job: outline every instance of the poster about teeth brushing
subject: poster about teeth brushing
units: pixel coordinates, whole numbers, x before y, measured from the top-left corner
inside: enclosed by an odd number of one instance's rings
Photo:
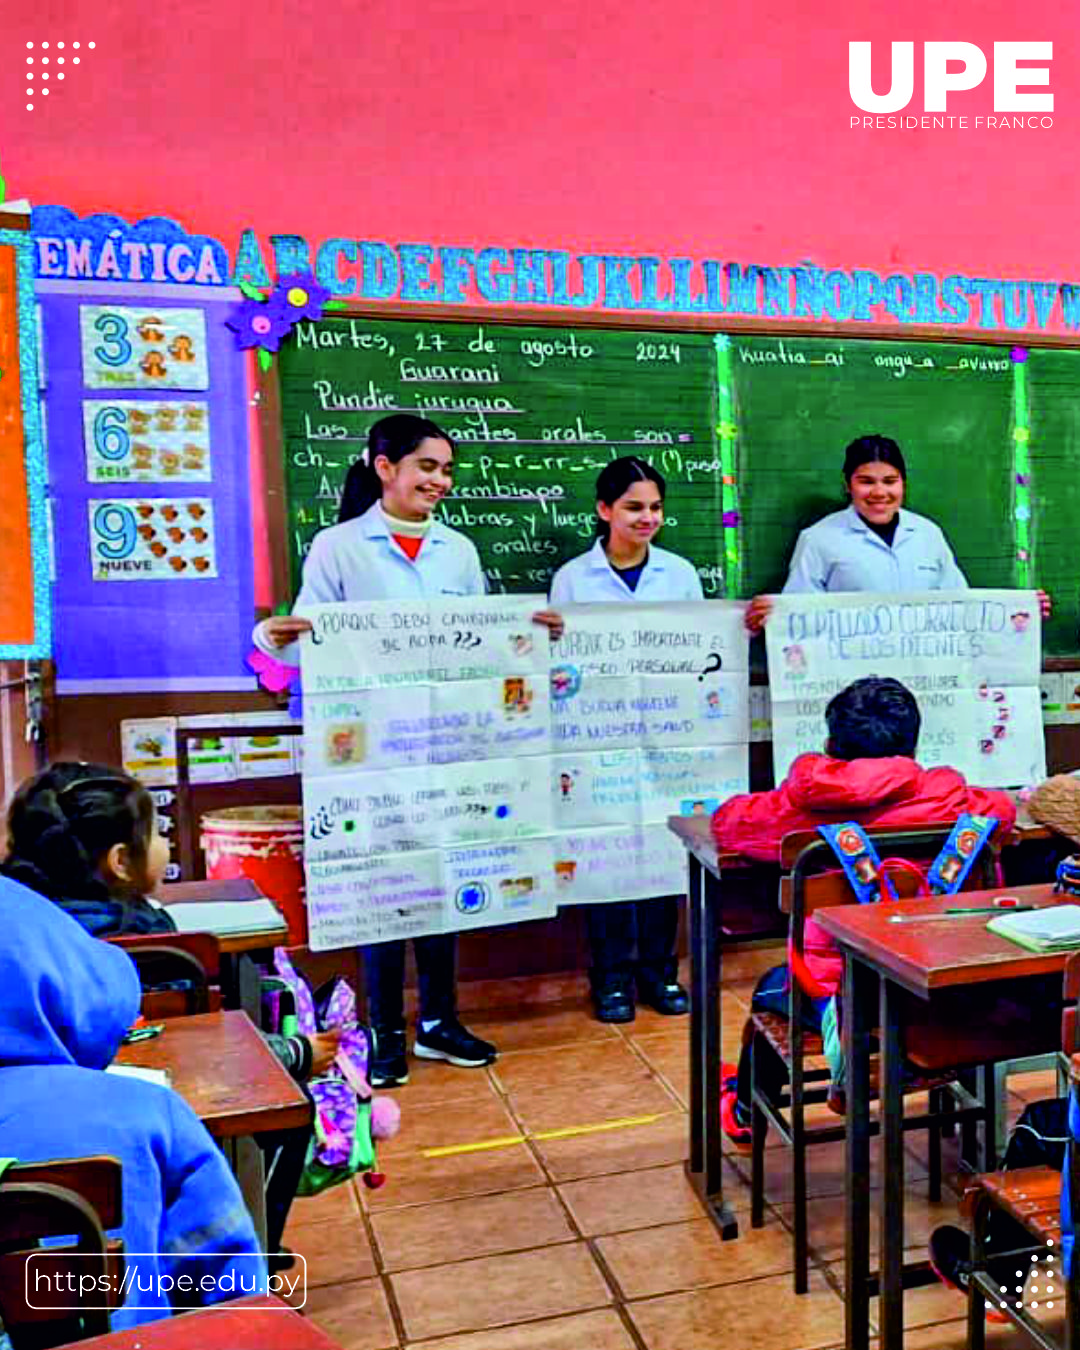
[[[1015,788],[1041,780],[1046,772],[1040,689],[1041,659],[1041,620],[1037,594],[1026,591],[973,590],[951,593],[783,595],[775,598],[766,634],[773,726],[774,771],[779,783],[798,754],[825,750],[825,709],[832,696],[857,679],[870,676],[894,677],[916,696],[922,719],[916,758],[925,767],[951,765],[977,786]]]

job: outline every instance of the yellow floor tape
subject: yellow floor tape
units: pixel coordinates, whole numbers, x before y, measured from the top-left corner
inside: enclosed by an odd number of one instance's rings
[[[672,1111],[640,1116],[617,1119],[587,1125],[573,1126],[539,1132],[498,1137],[472,1143],[435,1147],[421,1150],[421,1156],[428,1158],[438,1158],[510,1147],[528,1140],[543,1141],[635,1127],[654,1123],[669,1116],[682,1114],[677,1111]]]

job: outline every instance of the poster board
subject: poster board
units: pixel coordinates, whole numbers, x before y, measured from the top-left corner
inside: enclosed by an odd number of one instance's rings
[[[246,667],[254,605],[245,359],[224,323],[240,297],[228,284],[228,260],[222,245],[186,233],[166,219],[130,224],[110,215],[80,219],[59,207],[34,210],[46,375],[43,401],[48,428],[55,577],[57,693],[253,690],[255,681]],[[187,260],[184,282],[154,280],[155,259]]]
[[[779,783],[798,754],[824,751],[827,732],[824,716],[829,699],[856,680],[874,675],[896,678],[916,696],[922,719],[916,758],[923,767],[951,766],[974,784],[994,788],[1030,786],[1046,777],[1040,682],[1040,626],[1038,598],[1031,592],[985,590],[949,593],[778,596],[766,628],[772,715],[774,774]]]

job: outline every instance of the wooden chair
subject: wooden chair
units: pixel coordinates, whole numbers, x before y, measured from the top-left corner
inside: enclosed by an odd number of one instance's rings
[[[108,940],[128,951],[137,967],[143,987],[142,1014],[148,1018],[188,1015],[218,1010],[221,1006],[220,975],[220,947],[218,937],[208,933],[166,933],[117,936]],[[162,987],[170,985],[182,986],[178,988]]]
[[[1071,1271],[1062,1270],[1062,1174],[1048,1165],[988,1173],[971,1180],[961,1204],[970,1221],[974,1265],[969,1285],[968,1350],[984,1350],[986,1304],[1003,1313],[1043,1350],[1080,1350],[1080,1262],[1074,1254]],[[1008,1252],[993,1252],[993,1258],[1015,1255],[1020,1270],[1028,1269],[1037,1255],[1058,1297],[1047,1296],[1030,1302],[1065,1304],[1064,1334],[1060,1340],[1052,1338],[1045,1323],[1034,1317],[1013,1291],[1007,1299],[988,1271],[985,1256],[987,1231],[995,1210],[1003,1211],[1023,1227],[1031,1238],[1030,1245]],[[1080,1106],[1080,1056],[1077,1045],[1078,1026],[1077,999],[1080,994],[1080,952],[1069,956],[1064,975],[1065,1006],[1062,1018],[1062,1050],[1069,1058],[1069,1088],[1074,1108]],[[1070,1134],[1065,1165],[1069,1173],[1070,1222],[1075,1235],[1080,1219],[1080,1145]]]
[[[122,1242],[106,1237],[106,1230],[118,1228],[122,1221],[121,1164],[106,1156],[41,1163],[14,1165],[0,1177],[0,1320],[15,1350],[42,1350],[109,1331],[109,1308],[117,1307],[124,1267]],[[46,1293],[34,1296],[36,1278],[62,1282],[64,1295],[51,1300]],[[42,1254],[41,1241],[59,1237],[75,1238]],[[94,1292],[80,1292],[80,1276],[94,1276]]]
[[[794,1290],[799,1294],[807,1292],[809,1268],[806,1148],[844,1139],[844,1121],[807,1127],[805,1116],[807,1106],[827,1101],[830,1074],[821,1036],[805,1029],[809,998],[795,979],[789,979],[788,1015],[762,1011],[752,1012],[752,1100],[751,1227],[764,1225],[765,1144],[769,1124],[792,1151],[794,1227]],[[804,955],[804,922],[816,909],[858,902],[828,843],[815,831],[800,831],[786,836],[781,843],[780,904],[790,911],[790,945],[798,959]],[[973,1151],[973,1130],[986,1109],[961,1091],[962,1110],[952,1112],[952,1098],[940,1090],[953,1078],[937,1074],[909,1081],[907,1092],[930,1091],[930,1112],[906,1117],[905,1129],[925,1128],[930,1131],[929,1192],[932,1201],[941,1198],[941,1134],[957,1121],[965,1128],[965,1157]],[[882,858],[900,857],[913,862],[932,860],[939,853],[954,825],[950,823],[913,831],[866,831]],[[968,890],[995,885],[996,853],[987,845],[966,879]],[[778,1097],[769,1095],[762,1083],[764,1059],[776,1055],[786,1068],[789,1088]],[[890,873],[890,879],[899,895],[915,894],[917,881],[903,872]]]

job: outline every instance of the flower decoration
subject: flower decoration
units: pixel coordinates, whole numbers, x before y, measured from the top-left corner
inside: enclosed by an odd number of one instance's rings
[[[243,300],[226,323],[237,335],[236,342],[239,349],[259,348],[269,352],[276,352],[282,339],[291,331],[292,323],[276,298],[272,296],[269,300],[254,299],[249,296]]]
[[[325,306],[331,295],[330,291],[319,284],[311,272],[290,274],[278,278],[271,300],[277,300],[292,325],[302,319],[315,321],[321,317]]]

